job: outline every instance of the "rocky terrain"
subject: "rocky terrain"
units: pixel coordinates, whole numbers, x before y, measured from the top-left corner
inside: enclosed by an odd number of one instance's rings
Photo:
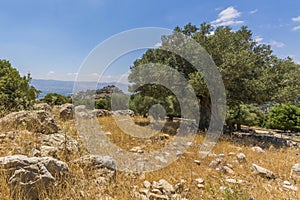
[[[179,154],[177,160],[163,169],[152,172],[134,173],[118,171],[118,167],[114,159],[107,155],[91,155],[82,143],[73,120],[73,104],[67,104],[53,108],[44,103],[35,105],[35,111],[23,111],[11,113],[0,119],[0,194],[3,199],[26,199],[30,200],[45,199],[150,199],[173,200],[189,199],[300,199],[300,158],[299,160],[300,146],[298,142],[273,136],[258,134],[236,134],[229,136],[223,136],[206,158],[199,160],[199,147],[204,138],[201,134],[197,135],[186,151]],[[117,126],[111,116],[113,115],[134,117],[133,112],[129,111],[110,112],[105,110],[86,111],[83,106],[77,106],[76,113],[82,117],[88,119],[96,116],[106,135],[110,140],[122,148],[137,155],[142,155],[153,150],[161,148],[173,141],[174,135],[161,132],[149,138],[141,139],[124,134]],[[136,117],[139,122],[143,120]]]

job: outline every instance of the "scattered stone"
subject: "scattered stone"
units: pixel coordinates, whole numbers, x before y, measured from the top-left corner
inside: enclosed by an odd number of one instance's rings
[[[252,146],[251,150],[258,153],[265,153],[265,152],[261,147],[257,146],[253,147]]]
[[[291,170],[291,175],[292,179],[298,182],[299,180],[300,182],[300,164],[298,163],[294,165]]]
[[[139,193],[143,194],[147,196],[149,192],[149,189],[141,188],[140,190],[139,188]]]
[[[285,185],[286,185],[290,186],[292,184],[288,181],[286,180],[282,183]]]
[[[240,163],[248,161],[247,160],[245,154],[241,153],[238,153],[236,157],[237,157],[237,159]]]
[[[181,193],[182,192],[187,181],[183,179],[181,179],[180,182],[175,185],[175,190],[177,193]]]
[[[163,190],[168,193],[174,193],[175,191],[174,187],[168,182],[164,179],[160,179],[162,180],[159,180],[159,184],[161,184]]]
[[[159,194],[159,195],[163,194],[161,190],[155,188],[151,190],[152,193]]]
[[[204,189],[206,187],[202,184],[197,184],[197,187],[200,189]]]
[[[256,174],[261,176],[262,177],[270,179],[275,179],[276,177],[276,175],[271,171],[267,169],[262,167],[255,164],[252,164],[252,168],[255,172]]]
[[[234,172],[230,167],[226,166],[222,166],[221,168],[220,166],[220,171],[222,171],[229,174],[234,174]]]
[[[234,192],[232,189],[232,188],[226,186],[222,186],[218,189],[222,192],[226,192],[227,191],[231,193],[232,195]]]
[[[138,146],[134,147],[131,149],[130,148],[130,152],[140,153],[144,153],[144,146]]]
[[[284,188],[294,191],[298,191],[298,187],[291,185],[283,185]]]
[[[149,189],[151,187],[151,183],[149,181],[145,180],[144,183],[143,183],[145,188]]]
[[[198,178],[194,180],[199,184],[205,183],[203,182],[205,181],[201,178]]]
[[[209,165],[210,168],[215,168],[221,163],[221,159],[217,158],[216,160],[211,161],[211,163]]]
[[[200,165],[200,161],[198,160],[194,160],[194,164],[195,163],[198,165]]]
[[[236,154],[234,152],[230,152],[229,151],[228,156],[234,156]]]
[[[14,112],[9,114],[2,118],[0,118],[0,123],[1,131],[9,131],[22,130],[26,130],[34,133],[51,134],[59,132],[59,128],[54,120],[46,111],[42,110],[37,110],[35,111],[26,111]]]
[[[152,200],[169,200],[169,197],[166,195],[161,195],[153,193],[150,193],[149,195],[149,199]]]

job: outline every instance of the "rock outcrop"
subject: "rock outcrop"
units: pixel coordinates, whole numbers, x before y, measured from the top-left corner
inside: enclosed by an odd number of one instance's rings
[[[68,120],[72,120],[73,118],[73,105],[69,103],[65,103],[67,104],[64,104],[60,106],[59,115],[60,119],[64,120],[64,121]]]
[[[28,130],[28,131],[36,133],[49,134],[57,133],[59,129],[59,128],[53,118],[46,111],[42,110],[38,110],[36,111],[26,111],[14,112],[7,115],[2,118],[0,118],[0,123],[1,131],[3,132],[7,131],[22,130]]]
[[[40,195],[45,193],[49,187],[54,185],[56,179],[68,173],[69,169],[67,164],[63,162],[50,157],[40,157],[42,158],[34,157],[29,157],[22,155],[16,155],[12,156],[0,157],[0,165],[7,177],[8,183],[11,189],[12,195],[14,199],[38,200]]]

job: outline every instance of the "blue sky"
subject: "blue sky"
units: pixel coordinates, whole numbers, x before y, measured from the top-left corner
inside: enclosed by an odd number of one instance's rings
[[[289,56],[300,63],[300,0],[283,1],[251,0],[230,0],[201,1],[197,0],[185,1],[168,1],[156,0],[146,1],[130,0],[126,1],[108,0],[80,0],[76,1],[66,0],[0,0],[0,58],[9,60],[23,75],[30,72],[33,78],[65,80],[73,80],[80,66],[91,50],[101,42],[113,35],[133,28],[152,27],[159,27],[171,29],[178,25],[182,27],[189,22],[198,25],[204,22],[210,22],[216,25],[229,25],[236,29],[243,25],[248,26],[253,32],[258,42],[271,44],[275,54],[281,57]],[[114,70],[107,74],[106,81],[114,81],[119,75],[128,71],[130,62],[139,56],[142,51],[132,53],[114,62]]]

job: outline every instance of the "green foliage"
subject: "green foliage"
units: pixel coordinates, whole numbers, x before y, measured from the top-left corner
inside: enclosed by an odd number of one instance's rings
[[[98,99],[100,100],[95,101],[95,108],[98,109],[102,109],[111,110],[111,98],[109,97],[105,97],[107,98]]]
[[[276,105],[270,109],[270,111],[266,116],[265,127],[274,129],[278,129],[288,131],[286,130],[295,131],[300,131],[300,108],[295,105],[287,104],[278,104]]]
[[[176,26],[175,31],[185,34],[191,37],[203,47],[207,51],[214,61],[220,72],[225,86],[226,92],[227,103],[229,110],[229,119],[234,117],[239,117],[234,120],[226,120],[237,123],[257,124],[256,120],[250,118],[256,118],[251,110],[244,109],[242,105],[251,104],[262,104],[266,102],[273,101],[286,103],[295,100],[300,99],[300,87],[299,83],[300,71],[299,66],[289,58],[285,59],[280,59],[273,55],[270,45],[262,44],[257,43],[253,38],[251,30],[244,26],[235,31],[228,27],[223,26],[214,28],[211,24],[203,23],[198,27],[189,23],[182,29]],[[200,129],[204,130],[209,126],[211,104],[210,99],[210,95],[202,75],[188,62],[184,58],[159,48],[157,49],[150,49],[143,55],[141,59],[136,60],[131,68],[131,72],[128,78],[130,82],[138,85],[151,74],[157,77],[164,77],[166,73],[163,71],[151,71],[149,63],[156,63],[168,66],[178,71],[192,86],[199,101],[200,106]],[[157,100],[165,101],[168,98],[176,99],[175,95],[168,89],[155,84],[150,84],[146,86],[138,87],[133,91],[144,96],[152,97]],[[178,40],[174,39],[174,35],[162,36],[162,47],[165,47],[171,43],[176,43],[176,49],[180,49],[184,44],[184,40]],[[175,88],[181,84],[176,77],[167,81],[172,81]],[[248,115],[248,117],[235,116],[241,108],[243,109],[244,115]],[[184,85],[182,92],[186,89]],[[189,50],[193,53],[193,48]],[[177,111],[175,113],[180,109],[174,107]]]
[[[31,108],[35,101],[38,95],[39,91],[34,88],[34,87],[29,85],[31,80],[30,73],[26,76],[21,77],[19,73],[16,69],[12,67],[9,61],[5,60],[0,60],[0,112],[2,113],[10,111],[15,111],[27,109]]]
[[[263,112],[253,105],[245,104],[241,104],[237,106],[229,109],[227,110],[226,123],[232,125],[237,124],[242,125],[240,124],[251,126],[258,126],[262,125],[263,119],[264,121],[264,116]]]
[[[71,103],[71,99],[60,94],[54,93],[48,93],[44,98],[39,101],[41,101],[49,104],[50,105],[61,105],[67,103]]]

